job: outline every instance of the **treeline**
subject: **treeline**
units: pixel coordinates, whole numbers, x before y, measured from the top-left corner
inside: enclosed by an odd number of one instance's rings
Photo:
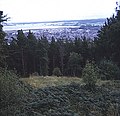
[[[26,37],[22,30],[18,30],[18,33],[16,38],[12,38],[12,40],[10,41],[4,39],[5,35],[1,27],[0,44],[0,55],[1,67],[5,67],[11,70],[15,70],[19,74],[24,77],[29,76],[29,75],[39,73],[37,74],[45,76],[48,75],[53,75],[53,72],[55,68],[59,68],[61,72],[61,75],[70,76],[81,76],[82,71],[85,66],[87,60],[88,61],[93,61],[97,64],[103,63],[108,62],[105,64],[113,64],[118,67],[120,67],[120,15],[120,11],[117,11],[117,15],[107,19],[100,31],[98,31],[98,37],[94,38],[94,40],[89,39],[85,37],[81,38],[76,38],[73,40],[68,39],[70,38],[62,39],[63,38],[57,39],[53,37],[51,41],[48,41],[46,37],[36,38],[33,32],[29,31]]]
[[[39,38],[39,39],[35,37],[33,33],[30,30],[27,35],[26,37],[22,30],[19,30],[16,38],[14,38],[6,45],[6,49],[7,53],[6,62],[8,67],[6,68],[14,70],[14,68],[17,72],[18,73],[23,76],[28,76],[32,74],[39,73],[37,74],[45,76],[48,75],[53,75],[53,71],[55,68],[59,68],[61,72],[61,75],[70,76],[80,76],[81,74],[81,72],[85,64],[86,60],[92,60],[94,56],[92,55],[94,54],[93,45],[94,41],[86,39],[85,37],[83,38],[77,38],[74,40],[65,39],[67,40],[59,39],[57,39],[53,37],[51,41],[48,41],[46,37]]]

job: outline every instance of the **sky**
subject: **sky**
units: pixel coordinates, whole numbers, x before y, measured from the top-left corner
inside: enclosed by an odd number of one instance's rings
[[[10,22],[33,22],[46,21],[50,21],[67,20],[91,19],[102,18],[106,18],[112,16],[113,12],[114,13],[116,5],[116,0],[0,0],[0,10],[1,10],[6,14],[10,17]]]

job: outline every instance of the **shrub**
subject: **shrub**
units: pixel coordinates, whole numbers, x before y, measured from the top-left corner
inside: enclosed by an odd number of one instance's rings
[[[86,85],[86,86],[91,88],[95,87],[95,85],[97,81],[97,79],[99,75],[98,71],[98,67],[93,63],[90,63],[87,61],[86,65],[82,72],[82,75],[83,81]]]
[[[34,72],[34,74],[33,72],[31,76],[39,76],[39,73],[38,72]]]
[[[115,80],[120,79],[120,70],[116,64],[111,61],[104,60],[102,61],[101,61],[99,66],[100,70],[101,79],[104,80],[109,80],[114,79]]]
[[[60,72],[60,68],[56,67],[55,69],[54,67],[53,74],[53,75],[58,77],[62,75],[61,70]]]
[[[24,105],[25,107],[25,103],[27,96],[28,90],[23,86],[25,85],[20,82],[22,81],[19,81],[19,79],[16,74],[13,73],[13,72],[2,69],[0,69],[0,115],[3,116],[9,116],[7,115],[11,116],[15,115],[20,114],[21,110],[23,112],[24,109],[25,111]]]

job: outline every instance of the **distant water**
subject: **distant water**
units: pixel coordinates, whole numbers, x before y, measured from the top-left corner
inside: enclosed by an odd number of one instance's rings
[[[31,24],[25,24],[23,25],[18,25],[8,26],[4,26],[3,30],[4,28],[5,31],[18,30],[22,30],[20,29],[25,30],[29,30],[42,29],[47,29],[52,28],[50,29],[55,28],[77,28],[80,26],[42,26],[38,24],[39,25]]]
[[[105,21],[105,19],[93,19],[89,20],[74,20],[62,21],[46,22],[35,22],[19,23],[8,23],[6,26],[5,24],[3,29],[6,31],[17,30],[23,29],[21,30],[26,30],[33,29],[31,30],[36,29],[55,28],[77,28],[84,25],[84,26],[89,25],[94,25],[92,26],[99,25],[103,25]]]

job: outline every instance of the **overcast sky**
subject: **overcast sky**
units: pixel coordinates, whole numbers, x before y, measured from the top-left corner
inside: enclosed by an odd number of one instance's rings
[[[4,14],[8,14],[9,17],[11,17],[11,22],[27,22],[44,21],[63,20],[70,20],[85,19],[102,18],[106,18],[111,16],[114,12],[116,5],[116,0],[0,0],[0,10],[4,10]]]

